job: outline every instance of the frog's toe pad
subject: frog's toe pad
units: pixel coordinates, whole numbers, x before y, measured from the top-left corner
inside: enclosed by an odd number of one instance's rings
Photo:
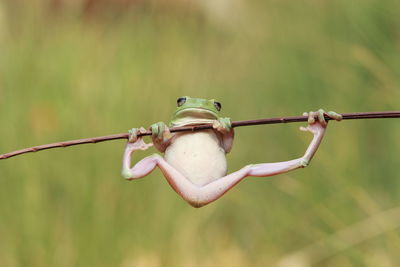
[[[129,143],[133,143],[137,141],[137,140],[141,137],[137,135],[140,133],[146,133],[146,129],[145,129],[142,127],[138,128],[133,128],[129,130],[128,131],[129,136],[128,137],[128,141]]]
[[[133,128],[129,130],[128,131],[128,142],[130,143],[134,143],[138,138],[138,137],[137,133],[139,129],[137,128]]]
[[[219,118],[219,119],[214,121],[213,124],[213,128],[222,133],[227,133],[231,131],[232,127],[230,118]]]
[[[158,140],[162,140],[164,141],[170,139],[172,136],[168,127],[165,123],[161,122],[159,122],[152,125],[151,124],[152,137]]]
[[[341,121],[343,118],[344,117],[340,114],[333,111],[328,111],[330,112],[326,112],[326,115],[332,119],[333,119],[337,121]]]

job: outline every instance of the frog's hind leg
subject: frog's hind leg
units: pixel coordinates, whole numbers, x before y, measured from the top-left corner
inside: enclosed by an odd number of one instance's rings
[[[123,165],[122,172],[121,173],[124,178],[128,180],[133,180],[137,179],[142,178],[152,172],[156,166],[156,162],[157,162],[155,158],[156,154],[152,155],[143,159],[137,163],[131,168],[129,168],[129,166],[130,160],[125,160],[123,161]]]
[[[133,143],[128,142],[125,149],[123,157],[121,174],[125,179],[130,180],[138,179],[143,177],[150,173],[156,166],[156,161],[154,155],[147,157],[143,159],[137,163],[132,168],[130,167],[131,163],[131,154],[138,150],[145,150],[153,144],[148,144],[144,143],[142,139],[140,138]]]
[[[172,188],[185,200],[191,205],[195,207],[201,207],[218,199],[242,180],[248,176],[255,176],[264,177],[286,172],[301,167],[303,167],[308,163],[302,158],[284,162],[249,165],[233,173],[227,175],[211,182],[205,185],[199,186],[194,184],[167,162],[160,155],[154,155],[154,158]]]
[[[176,169],[166,161],[160,155],[156,154],[145,158],[140,161],[131,168],[130,167],[132,149],[130,145],[126,149],[124,155],[122,173],[123,177],[129,180],[137,179],[145,176],[154,170],[157,165],[160,168],[171,187],[186,201],[191,205],[195,207],[201,207],[218,199],[243,179],[248,176],[268,176],[288,171],[303,166],[304,162],[300,159],[291,161],[276,163],[271,163],[252,165],[247,166],[235,172],[218,179],[205,185],[199,186],[194,184]],[[135,149],[137,150],[143,148],[143,144],[139,144]]]
[[[156,159],[157,163],[171,187],[187,202],[194,207],[201,207],[218,199],[248,175],[250,169],[249,165],[236,172],[223,177],[208,184],[200,186],[194,184],[160,156],[158,155],[154,155]]]

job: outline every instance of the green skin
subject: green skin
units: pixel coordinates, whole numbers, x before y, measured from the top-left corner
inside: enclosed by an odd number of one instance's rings
[[[139,129],[135,128],[129,131],[130,135],[124,154],[122,168],[122,174],[125,179],[132,180],[138,179],[147,175],[157,167],[159,167],[167,180],[174,190],[186,201],[194,207],[200,207],[212,202],[219,198],[243,179],[250,176],[257,177],[266,177],[286,172],[307,166],[313,157],[319,146],[323,138],[328,123],[324,120],[324,114],[335,120],[340,121],[342,116],[334,112],[326,112],[321,109],[317,111],[302,114],[308,117],[308,126],[299,129],[313,133],[313,138],[307,149],[302,157],[283,162],[252,164],[245,167],[223,177],[219,176],[214,180],[201,185],[195,184],[158,154],[147,157],[138,162],[135,166],[131,167],[131,154],[138,150],[147,150],[152,144],[146,144],[136,133],[146,131],[142,128]],[[233,138],[233,130],[231,126],[231,122],[229,118],[220,117],[220,104],[214,100],[209,100],[196,98],[184,97],[178,99],[178,106],[170,123],[171,126],[178,126],[205,123],[212,123],[216,133],[221,140],[220,145],[225,151],[219,149],[217,153],[228,153],[231,149]],[[177,144],[177,141],[170,142],[173,136],[169,131],[167,125],[162,122],[158,122],[151,126],[153,143],[158,150],[164,152],[170,144]],[[201,170],[205,170],[214,171],[207,162]],[[206,139],[197,140],[200,151]],[[181,158],[185,159],[186,155],[174,154],[173,157],[177,159]],[[206,158],[213,156],[206,152],[201,155]]]
[[[186,101],[181,105],[177,107],[169,124],[170,127],[177,126],[192,117],[191,124],[197,124],[202,122],[206,120],[212,120],[218,122],[214,122],[214,128],[218,130],[219,132],[224,133],[230,132],[232,128],[230,118],[220,116],[220,110],[218,110],[215,104],[216,101],[213,99],[210,100],[198,98],[193,98],[186,96]],[[167,130],[167,126],[164,122],[159,122],[151,125],[152,135],[153,139],[156,138],[162,141],[166,141],[164,134]]]

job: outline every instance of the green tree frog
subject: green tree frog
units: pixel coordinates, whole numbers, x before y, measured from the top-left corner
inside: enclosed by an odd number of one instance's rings
[[[142,178],[154,170],[158,166],[173,189],[185,200],[194,207],[201,207],[216,200],[246,177],[250,176],[261,177],[271,176],[307,166],[313,157],[321,142],[327,126],[324,114],[335,120],[342,120],[341,115],[331,111],[326,113],[322,110],[302,114],[308,117],[308,127],[301,127],[301,130],[311,132],[314,136],[303,157],[284,162],[253,164],[244,167],[237,171],[227,175],[227,165],[225,154],[231,151],[234,135],[234,131],[231,125],[231,120],[220,116],[221,105],[218,101],[185,96],[177,99],[177,108],[170,123],[169,127],[203,124],[212,124],[214,129],[191,132],[171,133],[167,125],[161,122],[151,125],[153,143],[146,144],[138,134],[146,130],[142,128],[134,128],[129,131],[129,139],[124,152],[123,158],[122,175],[125,179],[132,180]],[[164,153],[164,157],[154,154],[139,161],[135,166],[131,167],[131,155],[134,151],[147,149],[153,145],[161,152]]]

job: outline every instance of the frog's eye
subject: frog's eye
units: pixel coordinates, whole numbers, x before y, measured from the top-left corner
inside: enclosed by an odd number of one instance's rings
[[[215,108],[219,111],[220,111],[222,106],[221,107],[221,103],[215,101],[214,104]]]
[[[186,97],[179,97],[177,100],[177,106],[179,107],[183,105],[186,101]]]

